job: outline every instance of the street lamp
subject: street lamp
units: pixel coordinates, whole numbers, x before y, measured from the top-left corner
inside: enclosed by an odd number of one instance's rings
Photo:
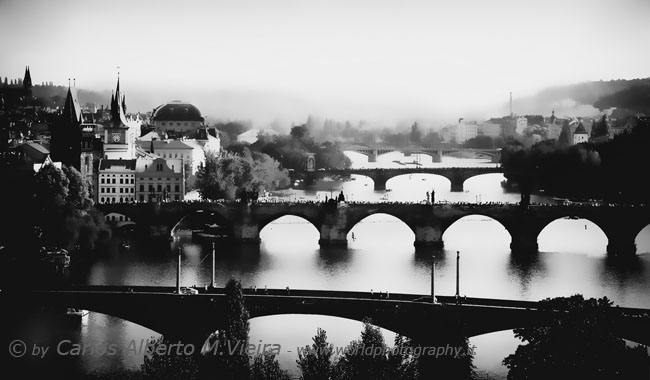
[[[177,270],[177,277],[176,286],[177,294],[181,294],[180,287],[181,265],[181,248],[179,245],[178,251]]]
[[[456,299],[458,303],[458,301],[460,296],[459,293],[459,266],[460,254],[458,250],[457,252],[457,256],[456,275]]]
[[[434,287],[435,271],[435,255],[436,254],[432,255],[431,270],[431,302],[436,304]]]
[[[216,288],[215,275],[215,244],[216,243],[212,242],[212,288]]]

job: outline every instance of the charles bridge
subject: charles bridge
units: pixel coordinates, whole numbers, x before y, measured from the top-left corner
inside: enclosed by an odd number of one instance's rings
[[[443,247],[443,234],[454,223],[465,216],[476,215],[489,217],[499,222],[511,236],[510,248],[514,252],[536,252],[538,248],[537,237],[547,225],[558,219],[569,217],[589,220],[601,228],[608,240],[607,252],[614,256],[634,255],[636,251],[635,238],[650,222],[650,211],[647,206],[531,205],[527,207],[512,204],[444,204],[384,203],[320,203],[316,202],[300,203],[258,203],[246,204],[238,202],[219,203],[215,202],[171,202],[167,203],[106,204],[95,206],[106,215],[114,213],[130,218],[140,230],[153,235],[171,237],[176,230],[189,225],[193,226],[218,225],[226,229],[230,238],[239,243],[260,243],[260,230],[282,216],[291,215],[303,218],[312,224],[319,232],[319,245],[324,246],[346,246],[348,234],[354,226],[368,216],[381,213],[391,215],[405,223],[415,234],[414,244],[416,248]]]
[[[386,184],[389,179],[397,176],[411,174],[433,174],[443,176],[451,181],[451,192],[462,192],[464,182],[468,179],[472,177],[484,174],[503,173],[502,167],[456,167],[424,168],[420,167],[418,168],[376,168],[372,169],[368,168],[344,169],[336,170],[337,169],[306,171],[295,171],[291,173],[292,179],[302,179],[309,183],[312,183],[325,176],[342,175],[350,175],[352,174],[365,176],[371,178],[374,182],[374,190],[386,190]]]

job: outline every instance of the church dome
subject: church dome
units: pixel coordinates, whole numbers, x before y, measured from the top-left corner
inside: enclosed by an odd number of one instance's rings
[[[174,101],[169,103],[161,105],[154,110],[152,119],[155,121],[196,121],[203,122],[204,120],[198,108],[191,104],[178,101]]]

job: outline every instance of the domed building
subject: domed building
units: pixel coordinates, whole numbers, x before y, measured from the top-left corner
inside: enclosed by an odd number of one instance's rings
[[[157,131],[162,131],[185,132],[194,130],[201,127],[204,123],[204,119],[201,114],[198,108],[191,104],[180,101],[175,101],[158,106],[153,110],[151,122]]]

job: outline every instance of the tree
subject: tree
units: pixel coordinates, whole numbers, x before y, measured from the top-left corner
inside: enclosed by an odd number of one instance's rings
[[[570,126],[568,120],[565,119],[563,123],[562,129],[558,139],[558,145],[561,147],[566,147],[571,145],[571,135]]]
[[[269,352],[264,352],[264,353],[257,355],[254,359],[251,367],[250,378],[254,380],[289,380],[290,378],[287,372],[280,369],[278,361],[275,355]]]
[[[647,379],[650,368],[650,362],[645,347],[628,348],[623,340],[617,337],[614,332],[615,322],[612,304],[606,297],[585,300],[581,294],[568,297],[562,297],[540,301],[541,311],[555,313],[546,326],[537,326],[514,329],[515,336],[528,343],[519,346],[514,353],[505,358],[503,362],[509,369],[508,380],[562,378],[575,379],[579,378],[600,379]]]
[[[250,365],[248,353],[249,313],[245,306],[242,291],[241,283],[234,279],[230,279],[225,287],[226,303],[225,315],[226,327],[215,334],[208,340],[209,347],[216,347],[203,357],[200,370],[202,378],[211,378],[217,375],[220,379],[231,380],[248,380],[250,373]]]
[[[198,363],[195,355],[188,355],[181,351],[169,348],[173,343],[162,336],[149,342],[141,369],[144,378],[154,380],[192,380],[197,378],[198,370]]]
[[[343,380],[364,380],[368,379],[379,380],[390,380],[390,372],[388,366],[387,348],[382,334],[378,327],[372,325],[370,319],[365,319],[363,323],[363,330],[361,334],[361,339],[350,343],[341,357],[334,367],[334,374],[335,378]]]
[[[594,137],[607,136],[609,132],[606,117],[604,114],[598,122],[594,121],[591,133],[593,138]]]
[[[303,350],[298,352],[298,360],[296,361],[301,372],[301,380],[329,380],[332,373],[332,365],[333,345],[327,342],[327,336],[325,330],[318,328],[317,333],[312,339],[313,342],[311,346],[305,346]]]
[[[73,209],[87,209],[93,205],[93,202],[90,196],[89,183],[77,169],[72,166],[68,167],[64,164],[61,169],[68,180],[68,194],[66,198],[66,204]]]

